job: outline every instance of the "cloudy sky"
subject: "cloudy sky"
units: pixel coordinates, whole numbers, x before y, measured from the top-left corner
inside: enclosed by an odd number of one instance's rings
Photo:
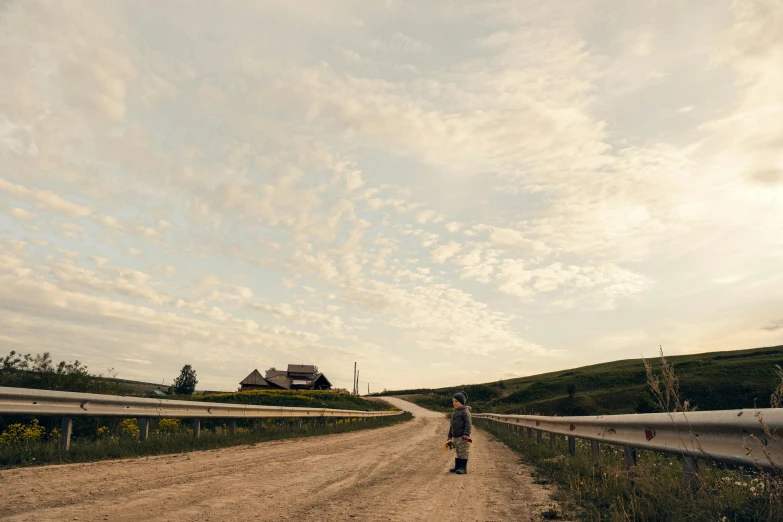
[[[670,354],[783,345],[783,4],[778,0],[514,1],[106,1],[50,2],[3,0],[0,11],[0,349],[51,353],[55,359],[81,359],[96,373],[114,366],[120,377],[170,383],[185,362],[195,365],[203,388],[232,390],[249,371],[293,363],[317,363],[336,385],[350,388],[354,360],[372,390],[481,382],[655,353],[660,344]]]

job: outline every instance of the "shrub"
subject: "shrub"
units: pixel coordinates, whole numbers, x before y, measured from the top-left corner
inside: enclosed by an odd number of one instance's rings
[[[129,418],[123,420],[120,425],[120,432],[125,435],[130,436],[139,436],[140,430],[137,419],[133,418]]]
[[[0,446],[7,446],[24,442],[33,442],[41,440],[45,434],[45,428],[39,425],[38,419],[33,419],[29,425],[19,424],[12,424],[7,427],[0,436]]]
[[[158,426],[158,430],[162,433],[174,433],[178,431],[180,427],[180,422],[178,419],[170,418],[164,418],[159,420]]]

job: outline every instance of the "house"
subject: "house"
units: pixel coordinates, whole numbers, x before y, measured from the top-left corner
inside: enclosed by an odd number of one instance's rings
[[[252,390],[276,388],[278,387],[269,383],[260,373],[256,368],[244,380],[240,382],[240,391],[248,391]]]
[[[289,365],[286,371],[278,370],[271,368],[267,370],[264,378],[256,369],[242,381],[240,391],[245,391],[259,389],[289,389],[320,390],[332,390],[332,383],[313,365],[293,365]]]

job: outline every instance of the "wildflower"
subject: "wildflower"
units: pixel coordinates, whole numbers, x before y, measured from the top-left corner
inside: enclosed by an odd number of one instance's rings
[[[0,446],[6,446],[23,442],[32,442],[40,440],[45,433],[45,428],[40,426],[37,419],[33,419],[29,425],[19,424],[10,424],[0,436]]]
[[[132,436],[136,436],[140,433],[140,429],[137,420],[133,418],[123,420],[120,426],[120,431],[125,434]]]

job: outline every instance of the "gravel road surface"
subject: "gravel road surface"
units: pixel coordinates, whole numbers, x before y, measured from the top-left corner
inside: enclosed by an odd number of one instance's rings
[[[391,398],[387,401],[414,413],[414,420],[386,428],[192,453],[125,460],[0,471],[0,520],[21,521],[71,520],[90,521],[142,521],[146,520],[197,521],[309,520],[470,521],[541,520],[541,510],[551,504],[549,489],[532,483],[531,468],[518,463],[518,459],[505,445],[491,440],[487,433],[475,429],[468,476],[449,474],[455,453],[441,450],[449,427],[443,414],[430,412],[400,399]]]

